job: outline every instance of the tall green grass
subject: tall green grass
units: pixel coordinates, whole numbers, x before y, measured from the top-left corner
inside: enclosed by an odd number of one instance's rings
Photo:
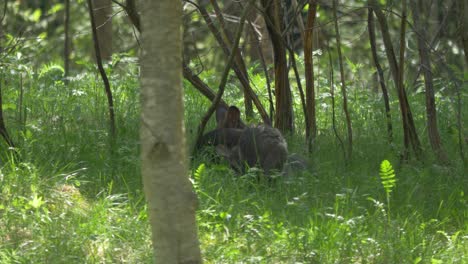
[[[399,162],[399,154],[402,140],[397,101],[392,101],[395,137],[393,146],[387,142],[383,103],[378,95],[366,90],[351,93],[350,103],[355,135],[353,159],[347,166],[331,126],[331,101],[327,79],[317,79],[320,90],[318,102],[318,137],[313,153],[307,155],[303,137],[303,125],[298,121],[295,133],[287,136],[290,151],[301,154],[310,161],[310,169],[273,182],[260,182],[250,175],[236,175],[223,163],[214,162],[208,151],[192,159],[191,175],[199,200],[197,217],[203,256],[207,263],[468,263],[468,217],[466,164],[461,161],[457,152],[455,109],[449,95],[438,96],[439,123],[443,141],[452,162],[447,166],[438,165],[426,140],[424,101],[423,94],[414,93],[411,102],[426,155],[423,161],[410,160],[406,165]],[[13,162],[5,145],[1,141],[0,189],[0,263],[152,263],[150,234],[139,169],[139,87],[136,65],[126,62],[108,69],[115,98],[117,129],[117,145],[112,153],[109,148],[106,100],[99,76],[91,71],[72,76],[66,85],[61,79],[62,69],[56,65],[45,65],[38,69],[29,68],[27,63],[21,61],[16,63],[23,71],[2,71],[4,109],[10,133],[17,144],[21,159]],[[185,82],[186,127],[189,146],[193,143],[198,122],[210,103]],[[388,159],[394,167],[397,183],[392,190],[390,215],[386,193],[379,175],[380,163]],[[225,97],[229,103],[241,105],[241,97],[233,82]],[[253,75],[252,80],[262,101],[266,100],[264,78]],[[339,94],[337,97],[338,129],[342,137],[345,131]],[[214,73],[204,73],[201,77],[212,87],[216,87],[217,81]],[[297,106],[296,117],[301,120],[301,108]],[[463,105],[464,119],[468,116],[468,107]],[[23,96],[20,102],[21,86]]]

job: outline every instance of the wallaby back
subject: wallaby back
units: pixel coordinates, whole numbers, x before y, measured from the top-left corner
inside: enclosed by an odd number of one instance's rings
[[[211,145],[216,146],[217,152],[228,160],[232,168],[241,172],[245,172],[246,165],[250,167],[257,166],[261,167],[264,171],[266,175],[270,175],[272,171],[276,170],[280,172],[288,158],[287,144],[283,136],[278,130],[267,125],[262,125],[251,127],[246,127],[242,122],[240,118],[240,112],[238,108],[232,105],[228,108],[221,106],[216,111],[217,129],[209,132],[204,135],[197,148],[207,145]]]

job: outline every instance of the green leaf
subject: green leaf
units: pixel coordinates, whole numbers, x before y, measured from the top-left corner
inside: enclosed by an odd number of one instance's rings
[[[49,13],[50,14],[54,14],[58,12],[59,11],[63,10],[64,6],[62,3],[60,3],[53,5],[49,10],[48,14]]]
[[[37,209],[43,205],[46,202],[42,200],[42,197],[39,197],[35,194],[33,198],[28,204],[34,208]]]
[[[40,9],[36,9],[33,13],[30,18],[32,22],[33,21],[34,22],[38,22],[40,20],[42,13],[42,11]]]
[[[381,182],[387,194],[390,194],[395,186],[396,186],[396,178],[395,173],[390,162],[387,160],[383,160],[380,166],[380,176]]]

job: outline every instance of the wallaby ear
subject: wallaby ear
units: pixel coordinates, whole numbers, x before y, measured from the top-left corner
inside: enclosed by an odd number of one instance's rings
[[[228,110],[225,106],[218,106],[217,110],[216,111],[216,120],[218,128],[220,128],[224,125],[226,117]]]
[[[216,152],[220,155],[228,159],[231,157],[232,153],[232,151],[224,145],[221,144],[216,146]]]
[[[235,106],[230,106],[228,110],[227,109],[226,117],[224,125],[224,128],[239,128],[241,122],[240,119],[240,110]]]

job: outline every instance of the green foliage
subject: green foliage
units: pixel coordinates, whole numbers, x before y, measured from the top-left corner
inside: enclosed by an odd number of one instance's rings
[[[296,134],[287,136],[289,149],[308,158],[312,165],[308,170],[273,182],[259,182],[251,174],[236,176],[222,160],[220,165],[214,161],[214,153],[207,150],[192,160],[193,186],[199,198],[197,217],[204,260],[208,263],[294,263],[385,263],[442,261],[446,263],[467,263],[466,237],[468,233],[465,171],[462,163],[455,162],[448,168],[411,162],[398,168],[398,188],[391,186],[393,215],[389,222],[389,206],[372,197],[380,197],[382,183],[395,177],[390,164],[382,163],[381,179],[375,178],[375,165],[396,153],[385,137],[381,99],[368,90],[353,94],[350,101],[356,132],[354,161],[346,167],[331,128],[331,102],[328,79],[318,76],[320,110],[318,114],[319,133],[314,152],[308,157],[303,141],[303,124],[298,122]],[[0,200],[0,260],[9,263],[64,263],[119,263],[151,263],[152,253],[148,220],[139,169],[139,99],[137,69],[132,56],[119,54],[119,63],[106,65],[115,99],[118,133],[117,145],[113,156],[109,155],[106,98],[98,74],[85,72],[69,77],[67,85],[62,79],[63,72],[59,64],[51,62],[35,67],[25,62],[24,56],[7,56],[0,74],[7,85],[2,85],[4,112],[8,129],[18,146],[23,163],[14,163],[1,140]],[[199,121],[210,102],[185,82],[186,130],[190,147]],[[453,103],[442,98],[438,105],[443,139],[453,160],[458,158]],[[252,83],[266,106],[265,81],[261,74],[252,74]],[[232,87],[225,100],[239,105],[241,94]],[[213,86],[217,83],[216,74],[203,73],[199,76]],[[423,109],[424,98],[416,97],[412,104]],[[344,133],[345,126],[337,111],[339,132]],[[341,107],[341,96],[336,93],[337,110]],[[424,124],[424,116],[417,115],[416,121]],[[84,63],[83,67],[93,70],[95,65]],[[296,118],[301,119],[301,108],[297,107]],[[395,142],[401,142],[401,135],[395,133]],[[297,90],[293,88],[294,100],[298,98]],[[399,106],[393,101],[394,112]],[[208,127],[215,126],[212,120]]]
[[[390,162],[387,160],[383,160],[380,166],[380,171],[379,175],[380,175],[381,182],[388,196],[389,196],[393,189],[396,185],[396,178],[395,173]]]

